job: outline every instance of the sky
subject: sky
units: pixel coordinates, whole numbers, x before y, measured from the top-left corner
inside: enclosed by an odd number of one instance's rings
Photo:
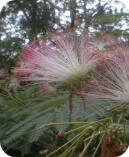
[[[7,5],[5,4],[11,0],[0,0],[0,12],[2,8],[4,5]]]

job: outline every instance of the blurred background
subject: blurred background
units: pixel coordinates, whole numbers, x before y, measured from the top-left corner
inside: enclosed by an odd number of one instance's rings
[[[128,0],[68,0],[27,0],[29,1],[23,0],[13,0],[9,2],[2,8],[0,16],[1,17],[0,28],[0,40],[1,45],[0,56],[1,61],[0,62],[0,68],[5,68],[9,69],[15,65],[17,58],[25,45],[30,42],[37,40],[38,38],[42,38],[46,35],[48,31],[72,29],[80,33],[85,32],[97,32],[101,31],[113,34],[117,37],[125,40],[129,40],[129,4]]]

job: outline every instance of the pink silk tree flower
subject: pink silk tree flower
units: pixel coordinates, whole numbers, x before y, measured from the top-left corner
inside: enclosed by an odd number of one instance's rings
[[[118,105],[121,104],[128,104],[129,102],[129,54],[126,47],[126,49],[123,48],[123,52],[113,58],[114,60],[113,62],[105,65],[106,71],[106,73],[96,73],[96,80],[92,81],[93,83],[93,85],[95,85],[94,82],[98,82],[97,83],[98,90],[97,88],[93,90],[93,91],[89,93],[89,96],[91,96],[98,99],[102,99],[118,103]]]
[[[21,66],[14,69],[14,73],[20,75],[22,80],[25,81],[34,81],[61,82],[61,81],[66,82],[70,80],[75,80],[79,78],[79,79],[87,74],[97,66],[99,58],[99,54],[97,48],[92,44],[89,41],[88,35],[82,36],[80,37],[72,33],[61,33],[57,35],[53,35],[50,41],[46,41],[42,40],[35,44],[32,44],[27,47],[24,51],[21,57],[22,62],[23,62]]]
[[[101,51],[103,51],[108,47],[112,47],[112,46],[117,44],[117,40],[112,36],[108,34],[104,33],[100,32],[102,33],[98,32],[100,33],[96,33],[95,36],[92,37],[92,41],[97,48]]]
[[[21,81],[37,81],[35,82],[46,85],[42,87],[42,89],[41,93],[44,95],[46,92],[53,91],[53,88],[49,88],[52,87],[47,85],[51,83],[56,82],[65,83],[65,89],[68,89],[70,93],[69,104],[70,112],[72,112],[73,102],[73,96],[76,95],[82,98],[85,103],[84,99],[81,95],[81,90],[82,92],[84,87],[83,87],[82,83],[86,81],[88,79],[90,72],[94,71],[94,70],[99,63],[99,57],[100,55],[99,50],[90,39],[89,35],[79,36],[71,32],[66,32],[68,33],[60,33],[55,35],[51,34],[51,39],[48,41],[42,40],[37,43],[29,45],[30,46],[26,47],[21,57],[22,62],[20,66],[14,69],[14,74],[18,75],[19,76]]]
[[[101,64],[103,61],[103,63],[107,62],[114,61],[114,58],[119,56],[123,55],[123,51],[125,54],[125,50],[126,52],[129,51],[129,42],[120,42],[115,38],[111,35],[103,33],[96,33],[96,35],[92,37],[92,41],[97,48],[98,48],[101,53],[101,57],[100,60]]]

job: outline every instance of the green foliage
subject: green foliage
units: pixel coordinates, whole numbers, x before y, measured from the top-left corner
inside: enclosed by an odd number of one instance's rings
[[[6,39],[2,40],[1,45],[1,51],[0,56],[1,58],[0,67],[3,67],[9,69],[10,67],[14,67],[16,63],[16,60],[19,58],[17,58],[22,48],[22,43],[25,41],[17,37],[7,37],[9,38],[4,38]]]
[[[53,4],[49,2],[43,1],[31,0],[27,1],[23,0],[18,1],[17,0],[9,2],[7,6],[3,8],[1,15],[1,27],[0,31],[1,35],[1,50],[0,55],[1,59],[0,68],[2,67],[6,67],[8,69],[14,67],[16,63],[17,58],[26,43],[37,40],[38,37],[42,37],[46,32],[46,31],[51,29],[52,27],[53,29],[54,21],[54,11]]]
[[[0,140],[6,151],[17,148],[18,150],[22,152],[22,156],[29,153],[31,150],[33,145],[38,145],[38,151],[43,150],[48,150],[49,153],[53,151],[70,140],[75,137],[80,137],[79,143],[75,143],[77,138],[74,139],[75,146],[73,152],[75,155],[81,152],[82,148],[83,148],[83,144],[80,145],[80,142],[85,139],[91,139],[94,133],[98,136],[95,137],[101,139],[100,132],[102,136],[105,128],[101,127],[104,126],[103,121],[105,122],[108,116],[109,117],[107,122],[111,121],[110,117],[113,110],[112,109],[116,106],[109,106],[103,105],[103,102],[95,102],[92,100],[87,101],[86,110],[84,108],[82,100],[75,97],[74,102],[73,112],[70,116],[69,109],[69,93],[62,90],[58,90],[57,93],[53,93],[47,94],[43,96],[41,94],[41,87],[36,85],[29,86],[29,84],[24,87],[20,88],[15,95],[13,95],[5,89],[1,91],[0,100]],[[73,147],[69,144],[69,151],[60,151],[63,153],[62,155],[67,157]],[[129,130],[129,124],[126,124],[126,129]],[[58,140],[57,136],[61,134],[61,144],[60,141],[60,136]],[[102,119],[102,124],[97,120]],[[1,84],[5,83],[1,81]],[[66,146],[63,148],[67,148],[67,144]],[[58,155],[54,153],[55,156]],[[44,142],[41,140],[44,139]],[[93,130],[90,128],[94,128]],[[93,144],[94,142],[90,143]]]
[[[69,122],[68,124],[72,125],[72,128],[64,133],[64,136],[68,136],[68,142],[67,142],[63,145],[49,154],[48,155],[47,157],[53,157],[57,156],[62,157],[66,157],[68,156],[73,157],[77,155],[79,153],[78,157],[85,157],[86,155],[89,157],[95,157],[100,156],[100,149],[102,152],[103,139],[106,144],[107,140],[106,137],[110,137],[110,140],[114,143],[119,145],[120,144],[124,146],[121,151],[121,153],[125,151],[125,148],[127,148],[129,137],[129,133],[128,126],[129,128],[129,123],[126,118],[127,118],[126,115],[128,115],[128,112],[126,112],[129,108],[129,106],[127,106],[126,111],[115,112],[115,113],[110,116],[105,115],[105,118],[101,118],[100,120],[83,122],[84,121],[78,122]],[[55,123],[57,124],[52,124],[55,125],[64,125],[67,123]],[[110,147],[110,145],[108,142],[108,146]],[[111,146],[113,146],[112,143]]]
[[[29,89],[21,89],[16,95],[16,97],[11,97],[10,93],[6,93],[6,95],[1,94],[0,99],[0,105],[1,103],[0,110],[1,114],[0,115],[0,122],[1,120],[0,127],[0,139],[1,143],[9,149],[12,147],[13,149],[17,144],[17,142],[20,143],[20,147],[25,144],[24,137],[26,137],[27,144],[28,143],[32,143],[35,141],[37,141],[42,134],[44,129],[38,130],[36,129],[42,125],[55,121],[58,108],[62,108],[60,107],[67,103],[68,95],[66,94],[61,94],[54,96],[53,97],[48,95],[43,97],[44,96],[39,95],[38,90],[41,90],[34,87],[26,87]],[[20,141],[24,141],[21,145]]]

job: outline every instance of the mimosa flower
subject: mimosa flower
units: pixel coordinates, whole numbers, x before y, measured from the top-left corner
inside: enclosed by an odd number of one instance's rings
[[[60,34],[52,37],[51,41],[39,41],[39,43],[30,45],[26,48],[21,58],[23,63],[22,65],[14,70],[15,73],[21,75],[23,81],[42,81],[53,82],[62,81],[77,80],[86,75],[95,68],[98,63],[99,58],[99,54],[97,48],[90,43],[87,35],[80,37],[79,37],[72,33],[68,33],[64,34]]]
[[[99,33],[101,32],[97,33],[95,34],[97,35],[93,36],[92,41],[97,48],[101,51],[103,51],[108,47],[112,47],[112,46],[117,44],[117,43],[116,39],[112,36],[104,33]]]
[[[97,33],[95,37],[94,35],[92,38],[92,41],[97,48],[98,48],[101,53],[101,57],[100,61],[103,62],[115,61],[114,60],[114,58],[117,57],[122,57],[120,56],[124,55],[124,53],[128,53],[129,55],[129,41],[122,41],[124,42],[116,40],[116,38],[115,38],[111,35],[103,33]]]
[[[103,74],[101,73],[96,74],[98,87],[98,91],[97,89],[90,93],[89,95],[91,95],[97,98],[98,99],[105,99],[109,101],[110,100],[114,102],[116,102],[120,104],[128,104],[129,102],[129,54],[127,50],[128,49],[123,49],[123,53],[113,58],[114,60],[115,61],[109,64],[106,64],[106,73]]]

